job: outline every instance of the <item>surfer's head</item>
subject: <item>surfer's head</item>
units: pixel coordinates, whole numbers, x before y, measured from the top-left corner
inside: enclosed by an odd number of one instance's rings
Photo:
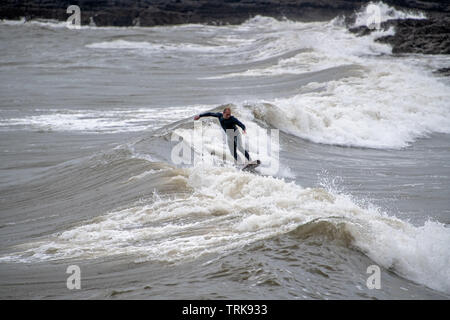
[[[228,107],[224,109],[223,112],[223,116],[225,119],[229,119],[231,116],[231,109]]]

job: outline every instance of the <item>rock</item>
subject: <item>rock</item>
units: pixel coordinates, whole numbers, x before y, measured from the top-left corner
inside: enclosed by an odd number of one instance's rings
[[[450,54],[450,17],[444,16],[434,16],[428,19],[423,19],[419,20],[415,19],[393,20],[389,20],[381,24],[381,29],[386,30],[393,26],[395,30],[395,35],[383,36],[375,40],[392,45],[392,53],[410,53],[433,54]],[[374,31],[364,26],[360,27],[348,29],[362,37]]]
[[[443,68],[435,70],[433,73],[438,74],[444,76],[450,76],[450,67],[446,68]]]
[[[221,0],[89,0],[73,0],[69,1],[59,0],[3,0],[0,9],[0,19],[19,19],[23,17],[66,20],[68,16],[65,10],[70,5],[79,5],[82,15],[82,24],[89,24],[89,17],[93,17],[97,26],[114,26],[133,25],[134,19],[140,18],[140,26],[148,26],[170,24],[194,23],[235,24],[241,23],[256,15],[261,15],[279,18],[285,17],[289,19],[309,21],[328,20],[340,14],[349,14],[361,6],[364,1],[356,0]]]

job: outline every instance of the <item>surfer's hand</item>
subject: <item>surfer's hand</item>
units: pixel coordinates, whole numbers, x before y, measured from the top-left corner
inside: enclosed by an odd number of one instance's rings
[[[198,115],[197,114],[194,118],[194,120],[196,120],[200,119],[200,116]]]
[[[246,130],[243,130],[243,133],[246,134]]]

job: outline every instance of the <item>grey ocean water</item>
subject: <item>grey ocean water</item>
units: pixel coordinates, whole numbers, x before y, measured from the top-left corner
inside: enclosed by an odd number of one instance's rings
[[[0,22],[0,297],[4,299],[349,299],[449,299],[450,289],[450,200],[450,92],[448,79],[436,77],[431,71],[450,63],[448,56],[392,55],[389,46],[374,42],[375,35],[357,38],[337,19],[329,22],[303,23],[256,17],[239,26],[188,25],[146,28],[94,28],[68,29],[64,23],[6,21]],[[231,104],[234,114],[247,125],[247,137],[251,145],[259,129],[279,129],[279,171],[269,175],[263,169],[256,174],[242,172],[230,166],[174,165],[171,155],[174,134],[192,148],[193,116],[201,111],[220,110],[222,105]],[[203,119],[203,140],[208,154],[221,154],[221,130],[214,120]],[[77,264],[81,270],[81,290],[66,289],[66,268]],[[381,289],[367,288],[367,268],[373,264],[381,268]]]

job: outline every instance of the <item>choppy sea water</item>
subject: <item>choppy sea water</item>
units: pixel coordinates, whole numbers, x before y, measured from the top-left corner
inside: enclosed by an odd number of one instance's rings
[[[95,28],[68,29],[64,23],[9,21],[0,22],[0,242],[0,294],[1,298],[168,299],[448,299],[450,292],[449,207],[450,167],[450,81],[433,73],[435,69],[449,65],[449,56],[392,55],[390,46],[373,41],[376,37],[396,30],[379,31],[360,38],[349,32],[339,18],[328,22],[301,23],[256,17],[239,26],[186,25],[146,28]],[[279,162],[275,173],[262,165],[255,174],[241,171],[222,159],[227,151],[217,120],[203,118],[201,136],[195,135],[193,115],[206,111],[220,111],[225,103],[247,127],[246,142],[255,146],[261,132],[279,129]],[[191,165],[174,163],[172,151],[177,142],[179,137],[196,154],[195,143],[204,143],[200,161]],[[67,290],[67,266],[78,265],[81,271],[81,290]],[[367,288],[368,267],[374,265],[381,267],[380,289]],[[275,159],[268,155],[263,164]]]

